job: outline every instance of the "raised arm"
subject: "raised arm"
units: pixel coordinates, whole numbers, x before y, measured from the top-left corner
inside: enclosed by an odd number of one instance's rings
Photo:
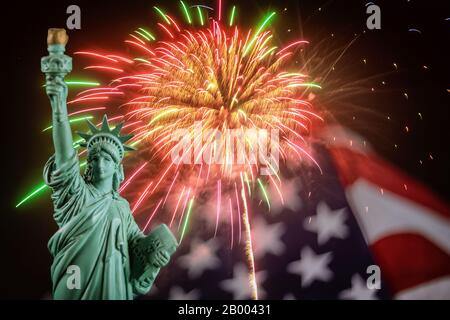
[[[66,101],[67,97],[67,86],[64,82],[61,77],[56,77],[55,79],[47,80],[46,91],[51,103],[52,110],[53,140],[55,151],[55,162],[57,167],[71,158],[75,151],[73,147],[73,140],[69,121],[67,111]]]
[[[50,100],[52,111],[53,133],[53,139],[55,151],[55,161],[57,167],[61,166],[64,162],[68,160],[74,155],[73,140],[67,112],[67,105],[66,103],[68,91],[67,86],[63,80],[65,75],[71,71],[72,67],[72,59],[64,54],[65,48],[68,38],[64,29],[49,29],[47,40],[49,55],[41,59],[41,70],[46,74],[46,92]]]

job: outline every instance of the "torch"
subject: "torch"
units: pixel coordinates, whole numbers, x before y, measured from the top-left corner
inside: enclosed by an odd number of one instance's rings
[[[72,58],[64,54],[66,45],[68,41],[68,36],[65,29],[51,28],[48,31],[47,43],[49,55],[41,58],[41,70],[46,76],[46,85],[55,81],[59,78],[59,79],[63,80],[66,75],[71,72],[72,68]],[[51,99],[52,104],[57,102],[54,100],[58,97],[53,96],[49,99]]]

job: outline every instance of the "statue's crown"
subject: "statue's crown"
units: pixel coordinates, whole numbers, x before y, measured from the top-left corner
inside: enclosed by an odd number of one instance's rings
[[[91,132],[91,134],[87,133],[77,132],[85,141],[80,143],[80,146],[85,147],[89,150],[91,148],[96,144],[100,142],[104,142],[108,143],[112,145],[117,149],[119,153],[120,159],[122,159],[125,151],[131,151],[136,149],[130,146],[123,144],[134,136],[131,134],[120,136],[120,130],[122,129],[124,122],[119,123],[114,129],[110,129],[108,121],[107,115],[104,115],[102,121],[101,128],[97,128],[91,121],[87,120],[87,122]]]

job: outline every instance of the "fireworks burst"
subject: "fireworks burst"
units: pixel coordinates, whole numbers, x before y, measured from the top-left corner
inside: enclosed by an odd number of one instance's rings
[[[124,42],[135,48],[141,56],[133,59],[126,57],[83,51],[77,53],[100,61],[85,68],[120,74],[106,86],[83,91],[68,104],[87,104],[112,100],[124,110],[123,115],[135,135],[132,145],[140,144],[140,150],[146,150],[148,155],[166,166],[159,178],[154,179],[151,189],[146,188],[142,194],[149,196],[167,182],[166,176],[183,177],[176,172],[180,170],[189,170],[198,177],[195,188],[201,178],[203,185],[215,185],[215,178],[233,181],[242,172],[264,190],[263,184],[257,178],[259,166],[268,166],[271,175],[278,175],[278,169],[271,165],[274,160],[263,154],[259,164],[245,154],[244,165],[236,165],[235,150],[230,147],[224,132],[229,129],[246,130],[277,129],[280,133],[280,141],[272,148],[278,148],[283,160],[288,152],[293,152],[300,158],[305,157],[312,158],[302,145],[311,125],[311,118],[321,119],[312,109],[312,104],[304,97],[310,88],[321,88],[316,84],[308,82],[308,76],[299,72],[288,72],[286,67],[297,48],[308,42],[303,40],[296,41],[279,50],[276,46],[271,46],[272,36],[270,31],[262,31],[276,13],[270,13],[256,31],[241,32],[237,27],[232,28],[221,26],[220,21],[211,20],[210,26],[194,31],[182,30],[172,17],[155,7],[165,22],[156,24],[165,35],[165,39],[153,44],[154,35],[141,27]],[[188,160],[201,166],[184,167],[174,164],[169,158],[179,144],[171,139],[174,131],[184,128],[188,135],[182,138],[187,151],[196,150],[195,158]],[[250,150],[262,147],[257,139],[246,138],[245,147]],[[201,160],[212,156],[220,166],[209,165],[203,166]],[[192,21],[186,6],[182,1],[182,7],[188,21]],[[207,150],[206,146],[212,146],[213,150]],[[169,185],[174,186],[174,179]],[[142,197],[137,201],[142,204]],[[200,129],[195,127],[200,123]]]

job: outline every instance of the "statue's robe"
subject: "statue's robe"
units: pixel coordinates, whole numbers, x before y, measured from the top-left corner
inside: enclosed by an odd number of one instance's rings
[[[49,159],[44,168],[44,177],[46,184],[52,188],[52,199],[54,207],[54,218],[59,228],[47,245],[54,259],[51,269],[54,299],[132,299],[137,295],[147,293],[152,284],[157,272],[143,282],[139,282],[132,277],[130,263],[133,246],[144,236],[134,220],[128,202],[114,191],[103,196],[92,184],[85,181],[80,174],[78,157],[75,155],[57,169],[54,155]],[[79,269],[79,289],[75,279]]]

